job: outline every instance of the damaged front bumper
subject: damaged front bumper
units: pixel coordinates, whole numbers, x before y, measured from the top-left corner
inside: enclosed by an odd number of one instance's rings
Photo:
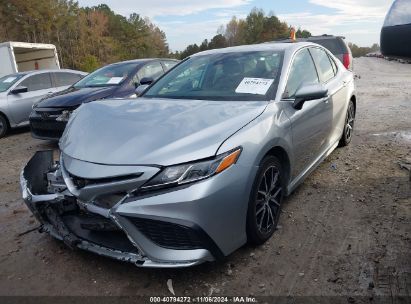
[[[120,207],[126,204],[135,204],[137,199],[133,198],[135,190],[144,182],[143,174],[138,174],[121,178],[84,179],[80,181],[66,169],[61,155],[59,163],[53,160],[53,151],[41,151],[36,153],[21,172],[20,181],[23,199],[28,207],[42,225],[41,230],[62,241],[71,248],[77,248],[93,252],[97,254],[132,263],[141,267],[186,267],[214,260],[224,255],[207,234],[194,224],[183,221],[144,214],[131,214],[122,212]],[[82,166],[102,166],[89,163]],[[93,172],[94,168],[89,167],[89,172]]]

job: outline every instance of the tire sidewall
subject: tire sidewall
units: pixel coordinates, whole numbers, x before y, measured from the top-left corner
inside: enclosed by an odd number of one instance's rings
[[[0,138],[4,137],[8,131],[8,123],[6,118],[1,114],[0,115],[0,121],[1,121],[3,125],[3,129],[1,130],[0,131]]]

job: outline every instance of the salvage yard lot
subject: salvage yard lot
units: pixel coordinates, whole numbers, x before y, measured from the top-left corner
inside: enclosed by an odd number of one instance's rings
[[[176,295],[318,295],[388,295],[411,295],[411,187],[410,172],[399,166],[411,161],[411,65],[374,58],[359,58],[354,61],[358,96],[355,135],[350,146],[335,151],[327,159],[285,202],[278,230],[266,244],[256,249],[246,245],[222,262],[210,263],[188,269],[144,269],[77,250],[73,251],[49,236],[33,230],[38,224],[26,208],[21,198],[18,179],[20,170],[36,150],[53,149],[57,147],[52,143],[32,139],[27,129],[15,130],[0,142],[0,295],[171,295],[166,286],[167,279],[172,279]]]

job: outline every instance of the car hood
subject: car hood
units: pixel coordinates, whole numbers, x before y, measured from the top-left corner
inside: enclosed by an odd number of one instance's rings
[[[76,159],[94,163],[122,165],[168,165],[182,163],[215,155],[220,145],[230,136],[262,113],[269,102],[259,101],[217,101],[162,99],[151,99],[139,98],[132,100],[106,100],[102,102],[95,102],[83,105],[74,112],[60,141],[60,149],[67,155]]]
[[[77,88],[71,87],[65,90],[49,95],[44,99],[35,106],[40,107],[48,108],[51,107],[76,107],[84,103],[100,99],[110,97],[118,87],[111,86],[113,87],[109,87]]]

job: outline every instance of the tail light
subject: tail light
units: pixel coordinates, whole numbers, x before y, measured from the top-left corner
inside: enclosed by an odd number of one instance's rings
[[[343,53],[343,64],[346,69],[349,69],[350,63],[350,57],[349,53],[345,53],[344,55]]]

